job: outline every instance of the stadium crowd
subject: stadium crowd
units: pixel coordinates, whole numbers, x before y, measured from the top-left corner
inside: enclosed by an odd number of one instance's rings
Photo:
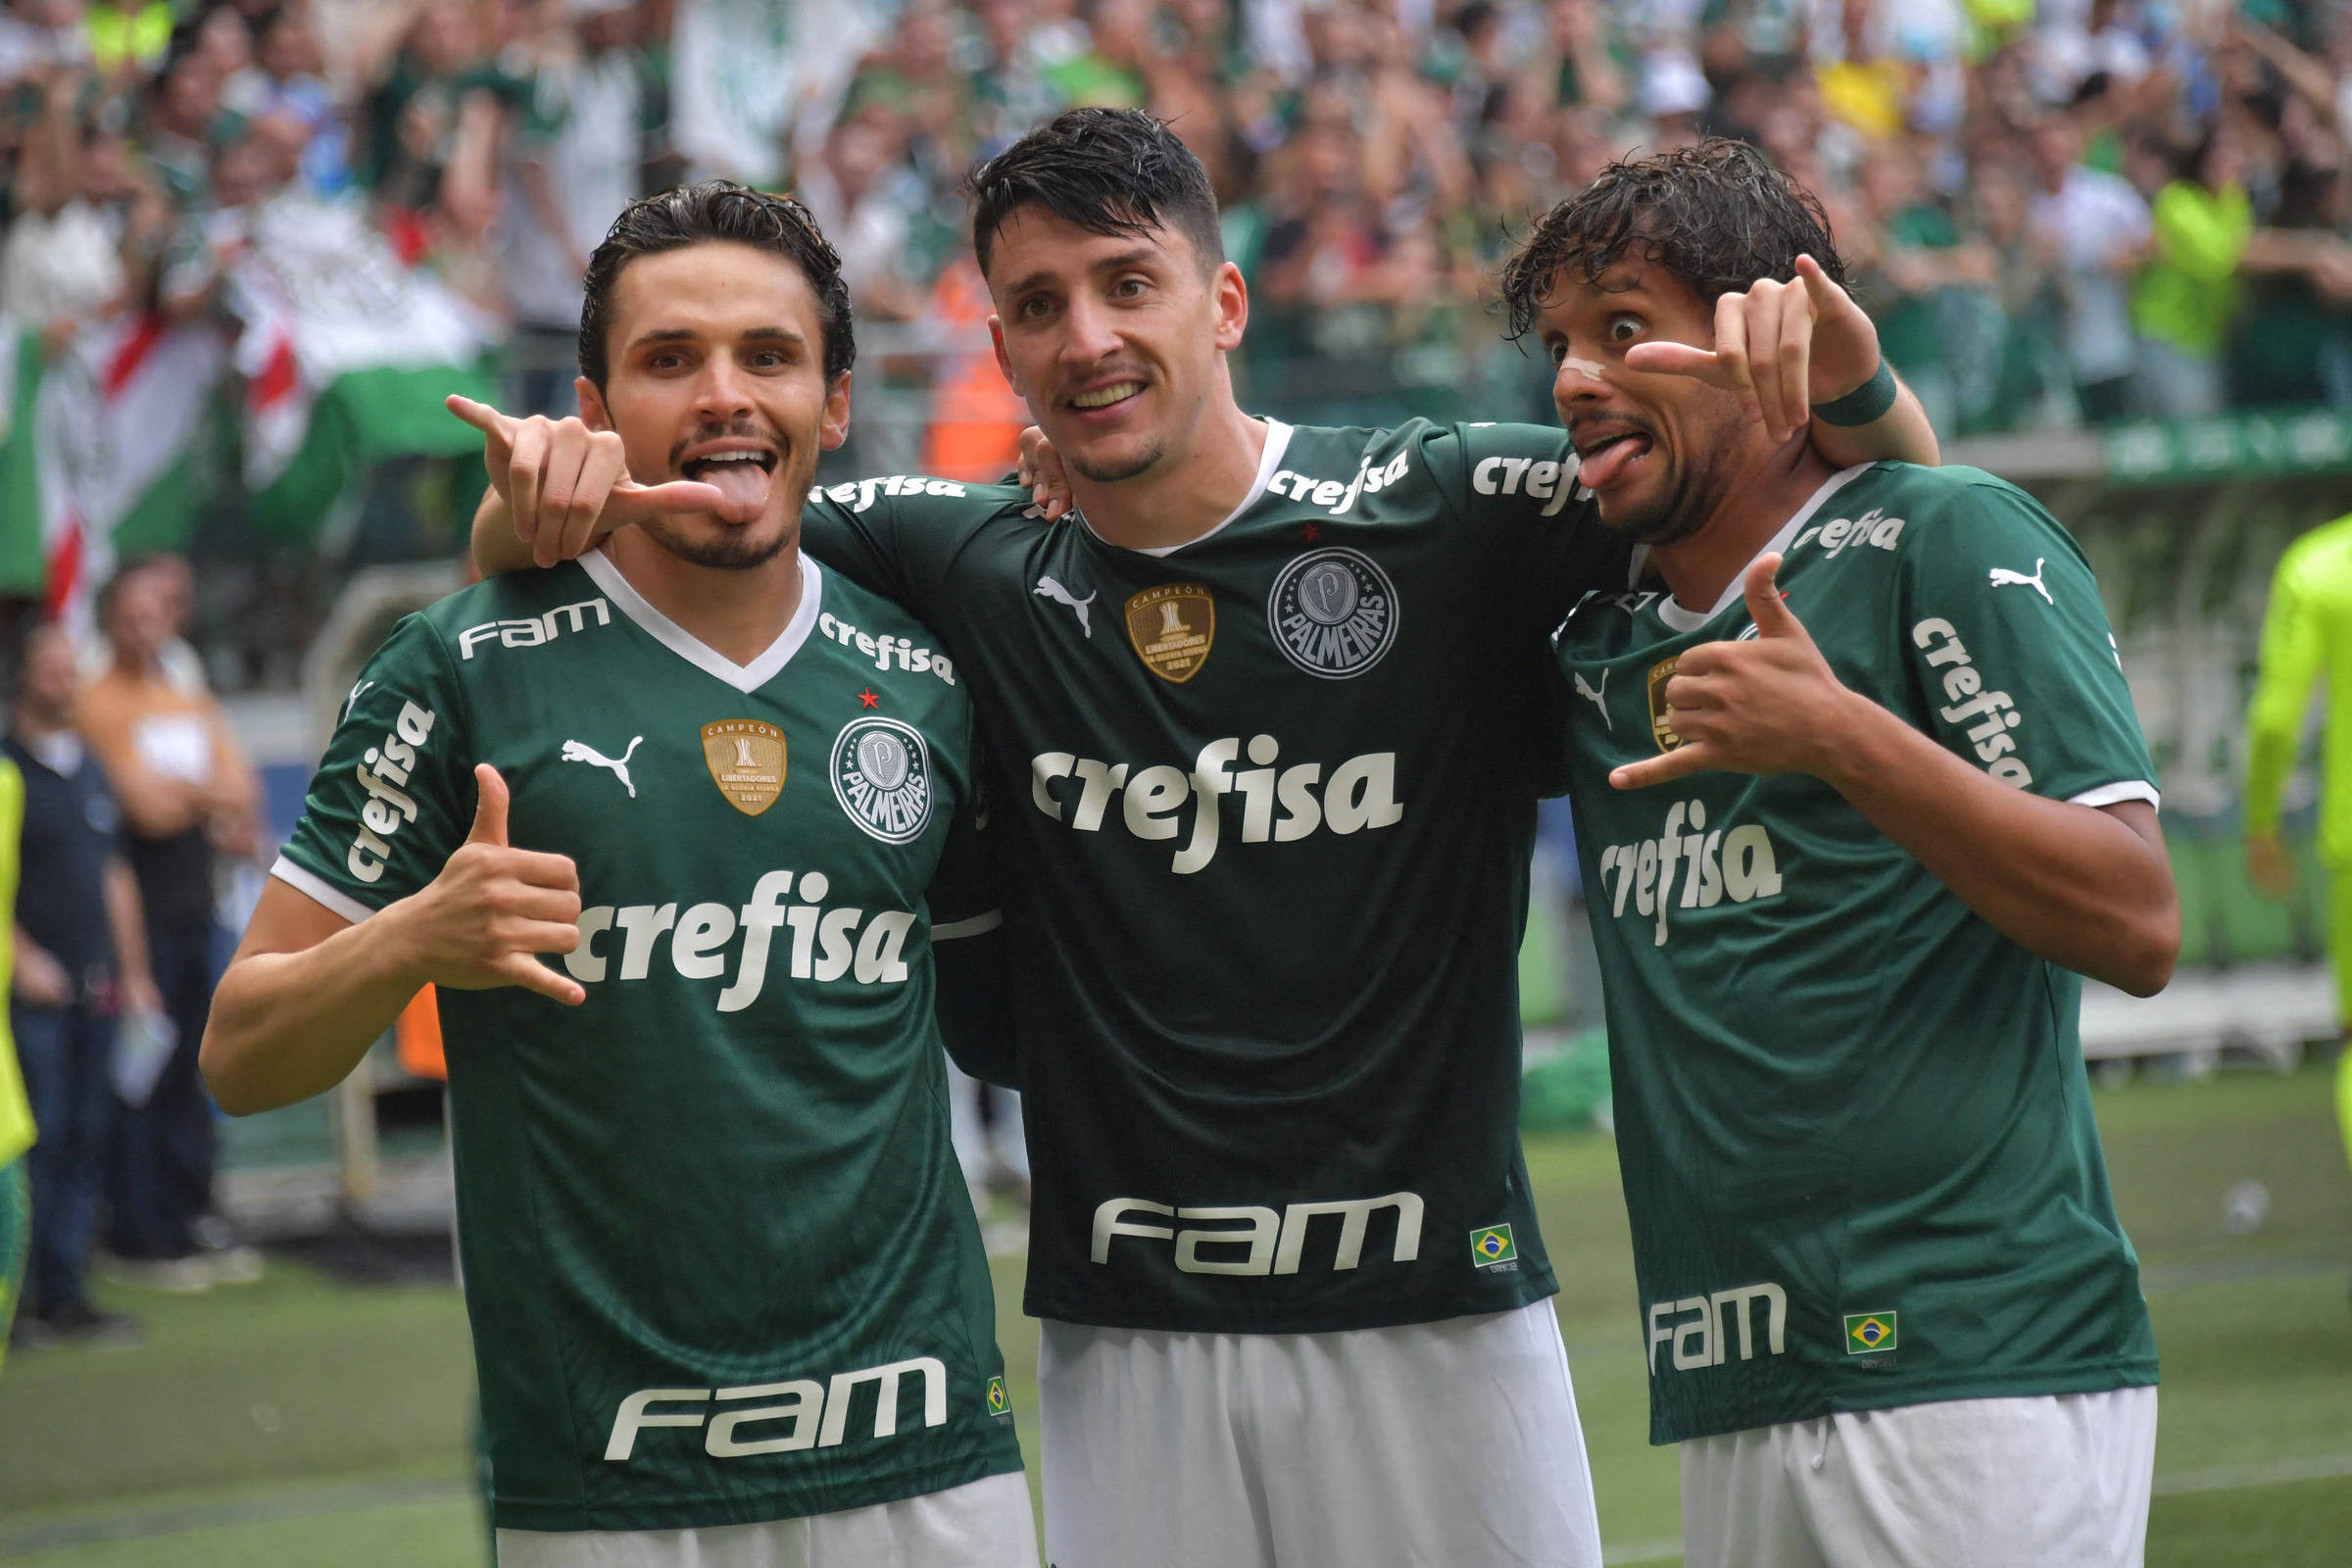
[[[1173,122],[1210,170],[1258,312],[1247,372],[1258,404],[1324,418],[1451,397],[1498,352],[1486,299],[1508,237],[1617,155],[1725,131],[1752,139],[1823,196],[1896,364],[1947,435],[2243,406],[2352,401],[2351,8],[2263,0],[11,0],[0,19],[0,311],[59,341],[95,317],[155,305],[175,318],[246,314],[234,258],[355,208],[392,256],[446,282],[538,406],[566,403],[581,264],[625,199],[692,172],[796,188],[842,250],[863,321],[921,323],[886,341],[935,368],[937,422],[1014,416],[972,345],[983,299],[964,255],[959,178],[968,165],[1071,103],[1137,105]],[[993,463],[951,442],[929,454],[955,466]]]

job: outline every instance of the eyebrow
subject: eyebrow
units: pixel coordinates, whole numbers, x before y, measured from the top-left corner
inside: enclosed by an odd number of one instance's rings
[[[737,338],[738,342],[780,342],[805,345],[807,338],[799,329],[781,325],[767,324],[746,328]],[[631,341],[630,348],[652,344],[694,341],[704,335],[694,329],[685,327],[664,327],[647,331]]]
[[[1097,273],[1152,264],[1163,254],[1158,248],[1147,245],[1137,245],[1104,258],[1093,265],[1088,271]],[[1009,283],[1005,291],[1009,298],[1044,285],[1054,275],[1042,268]]]

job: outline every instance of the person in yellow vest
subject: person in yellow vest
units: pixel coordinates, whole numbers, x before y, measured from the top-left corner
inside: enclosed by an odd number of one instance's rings
[[[4,1363],[29,1250],[30,1218],[29,1177],[24,1156],[36,1135],[4,1012],[0,1008],[0,1363]],[[24,803],[24,779],[13,761],[0,755],[0,906],[14,908]],[[6,991],[13,969],[13,921],[0,922],[0,994]]]
[[[2278,566],[2262,632],[2259,680],[2249,710],[2248,763],[2242,813],[2249,878],[2260,891],[2282,898],[2292,889],[2293,867],[2279,832],[2282,798],[2301,741],[2314,687],[2324,680],[2327,696],[2318,838],[2321,860],[2330,874],[2329,950],[2339,996],[2338,1026],[2352,1030],[2352,516],[2347,514],[2297,539]],[[2352,1154],[2352,1046],[2339,1053],[2335,1104],[2348,1154]]]

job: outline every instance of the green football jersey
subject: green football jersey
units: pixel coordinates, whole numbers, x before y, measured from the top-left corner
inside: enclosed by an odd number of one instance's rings
[[[1516,1133],[1521,1047],[1515,978],[1536,798],[1552,757],[1547,637],[1583,586],[1622,578],[1625,552],[1578,503],[1563,431],[1523,426],[1295,429],[1272,421],[1254,489],[1224,524],[1183,547],[1142,552],[1106,544],[1078,515],[1046,522],[1022,490],[899,477],[816,491],[803,520],[809,548],[906,605],[936,630],[971,682],[989,757],[992,837],[1017,869],[1004,886],[1034,1189],[1027,1310],[1058,1321],[1174,1331],[1321,1333],[1513,1308],[1552,1292]]]
[[[1017,1468],[985,1257],[949,1138],[931,942],[993,923],[994,901],[970,837],[972,717],[966,684],[912,616],[805,561],[800,612],[767,653],[739,667],[653,609],[603,556],[466,589],[401,622],[355,688],[276,875],[354,921],[428,884],[470,831],[477,761],[496,765],[511,790],[511,843],[572,857],[580,876],[582,946],[559,960],[588,993],[576,1010],[520,988],[439,993],[449,1062],[461,1247],[490,1453],[492,1518],[498,1527],[549,1531],[662,1529],[768,1521],[900,1500]],[[863,646],[821,634],[845,619],[860,626]]]
[[[1677,745],[1659,693],[1679,655],[1701,643],[1755,635],[1738,581],[1709,612],[1689,612],[1651,585],[1587,597],[1560,630],[1577,835],[1604,981],[1617,1119],[1658,1443],[1855,1410],[1948,1399],[2096,1391],[2155,1382],[2156,1356],[2133,1253],[2114,1212],[2078,1037],[2080,979],[2001,936],[1819,778],[1708,771],[1636,792],[1611,788],[1608,771]],[[1841,471],[1779,534],[1785,599],[1841,680],[2008,785],[2089,807],[2157,798],[2150,763],[2092,574],[2067,533],[2022,491],[1979,471],[1888,464]]]

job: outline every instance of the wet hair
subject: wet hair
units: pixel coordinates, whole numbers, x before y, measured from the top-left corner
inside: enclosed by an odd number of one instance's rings
[[[620,272],[634,259],[713,242],[737,243],[787,258],[801,270],[817,301],[824,375],[828,387],[851,368],[855,358],[852,302],[837,254],[801,202],[723,180],[708,180],[641,198],[623,209],[591,258],[586,272],[577,353],[582,375],[602,391],[610,374],[606,341],[612,324],[612,293]]]
[[[1588,283],[1627,259],[1662,267],[1709,302],[1764,279],[1791,280],[1799,255],[1811,255],[1830,278],[1844,286],[1847,274],[1820,202],[1748,143],[1718,137],[1639,160],[1614,162],[1581,192],[1549,210],[1503,268],[1500,287],[1512,339],[1528,334],[1563,272],[1572,268]]]
[[[1021,208],[1036,205],[1092,233],[1145,235],[1161,226],[1186,234],[1207,270],[1225,260],[1216,202],[1205,169],[1167,123],[1138,110],[1080,108],[1067,111],[972,170],[964,184],[973,204],[973,243],[984,275],[1003,225]]]

